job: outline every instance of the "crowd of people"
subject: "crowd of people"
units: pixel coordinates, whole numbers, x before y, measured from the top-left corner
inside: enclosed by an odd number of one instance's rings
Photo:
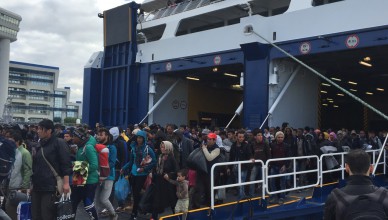
[[[13,191],[30,194],[32,203],[32,219],[52,220],[56,215],[55,203],[58,199],[58,192],[70,193],[74,213],[82,200],[85,210],[92,219],[97,219],[101,216],[107,216],[111,219],[118,219],[118,213],[131,209],[131,219],[136,219],[139,213],[145,212],[142,196],[148,185],[153,184],[151,207],[145,211],[152,214],[151,219],[158,219],[158,215],[170,207],[173,212],[187,213],[189,209],[194,209],[210,205],[210,169],[216,162],[252,161],[241,166],[241,175],[237,175],[238,167],[234,165],[218,168],[214,177],[215,183],[219,185],[238,182],[237,177],[240,176],[242,182],[258,180],[262,178],[262,166],[254,160],[260,160],[265,163],[268,159],[322,154],[322,147],[331,146],[339,152],[355,149],[380,149],[387,132],[361,131],[342,129],[337,131],[313,129],[308,127],[295,129],[285,123],[280,127],[273,127],[262,129],[230,129],[189,127],[182,125],[167,124],[166,126],[141,124],[130,125],[124,130],[118,127],[108,128],[98,122],[94,128],[84,125],[66,128],[59,124],[54,125],[51,120],[45,119],[35,125],[25,125],[22,129],[17,125],[0,127],[0,136],[15,143],[16,151],[14,166],[4,193],[2,208],[11,219],[17,219],[16,206],[7,196]],[[126,201],[118,201],[118,208],[113,206],[113,187],[120,175],[128,176],[132,190]],[[188,164],[189,155],[196,149],[202,151],[206,161],[206,170],[197,170]],[[251,184],[247,187],[238,187],[234,193],[239,199],[255,196],[260,192],[261,185]],[[291,170],[292,162],[279,160],[270,164],[270,174],[280,174]],[[102,175],[99,157],[101,147],[109,149],[109,172],[106,176]],[[270,179],[270,187],[272,191],[286,188],[291,180],[286,176]],[[297,161],[297,170],[302,171],[318,165],[306,160]],[[283,203],[286,195],[282,193],[271,196],[269,203]],[[306,185],[310,180],[308,175],[300,174],[297,180],[298,185]],[[217,202],[222,202],[225,197],[225,190],[217,190]],[[62,178],[63,184],[58,191],[56,175]]]

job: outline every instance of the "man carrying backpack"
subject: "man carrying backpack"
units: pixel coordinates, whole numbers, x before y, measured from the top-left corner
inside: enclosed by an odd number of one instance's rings
[[[370,157],[364,150],[359,149],[355,150],[351,150],[346,156],[345,168],[349,175],[346,186],[340,189],[334,189],[328,197],[325,206],[324,219],[329,220],[366,219],[387,219],[388,213],[388,200],[386,199],[388,191],[384,188],[374,186],[369,176],[370,172],[373,167],[370,163]]]

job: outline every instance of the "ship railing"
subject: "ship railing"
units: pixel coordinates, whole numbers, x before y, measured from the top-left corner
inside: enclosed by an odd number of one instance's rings
[[[324,182],[323,178],[324,174],[339,172],[342,172],[342,179],[345,179],[345,155],[349,152],[340,152],[336,153],[329,153],[323,154],[319,157],[315,155],[298,157],[278,158],[267,160],[265,164],[260,160],[255,160],[254,162],[251,160],[230,162],[218,163],[214,164],[211,168],[211,209],[214,209],[215,197],[215,190],[217,190],[254,184],[262,184],[261,193],[261,198],[265,199],[265,193],[268,193],[269,195],[294,191],[318,186],[322,187]],[[214,181],[215,169],[218,167],[224,167],[227,166],[235,166],[237,169],[237,183],[231,184],[219,185],[215,186]],[[249,181],[241,181],[241,167],[245,164],[257,165],[261,166],[262,176],[259,180]],[[270,180],[273,178],[278,178],[280,177],[293,177],[293,185],[292,187],[280,190],[274,190],[270,188]],[[382,165],[384,175],[386,172],[386,150],[384,149],[382,153],[383,157],[379,160],[378,156],[381,149],[374,150],[367,150],[365,151],[371,155],[371,164],[375,166]],[[291,161],[292,165],[291,167],[289,163],[288,169],[284,173],[274,174],[269,174],[271,166],[278,161]],[[297,180],[301,175],[305,175],[311,173],[316,173],[316,183],[298,185]],[[303,170],[299,170],[297,164],[302,161],[307,161],[312,165],[316,164],[318,166],[312,166]]]
[[[282,158],[276,158],[267,160],[266,165],[266,176],[265,180],[266,184],[266,192],[271,195],[271,194],[275,194],[288,192],[292,191],[301,190],[313,187],[319,184],[319,175],[320,173],[317,165],[316,168],[301,170],[298,169],[298,163],[307,163],[308,160],[310,164],[319,164],[319,157],[315,155],[311,155],[309,156],[294,157]],[[292,187],[278,190],[271,189],[270,184],[271,179],[281,177],[286,178],[290,178],[292,175],[293,183]],[[288,170],[286,169],[284,173],[274,174],[270,174],[271,166],[274,166],[274,162],[280,162],[284,163],[286,161],[291,161],[289,165]],[[305,175],[311,173],[315,173],[318,180],[314,183],[305,185],[298,185],[297,180],[301,175]]]
[[[138,20],[141,23],[158,19],[172,15],[181,13],[187,11],[213,4],[224,1],[226,0],[217,0],[213,1],[207,0],[194,0],[196,1],[190,0],[186,0],[174,6],[169,6],[149,12],[139,15]]]
[[[269,195],[274,194],[310,188],[319,184],[319,167],[312,169],[301,171],[297,170],[297,165],[298,161],[308,160],[312,163],[314,162],[319,163],[319,157],[314,155],[310,156],[294,157],[283,158],[269,159],[264,165],[264,162],[260,160],[256,160],[253,162],[252,160],[218,163],[214,164],[211,169],[211,208],[214,209],[215,197],[215,190],[225,189],[227,188],[236,187],[254,184],[262,184],[261,191],[261,198],[265,199],[265,193],[268,193]],[[237,183],[231,184],[219,185],[215,186],[214,181],[215,169],[218,167],[224,167],[227,166],[233,166],[237,168]],[[259,180],[249,181],[249,177],[246,178],[247,181],[241,181],[241,166],[245,164],[258,165],[261,167],[261,178],[258,176]],[[293,176],[294,178],[293,187],[281,190],[271,191],[269,185],[269,179],[273,178],[282,177],[286,176]],[[292,162],[292,170],[286,173],[278,174],[269,174],[269,168],[272,163],[278,161],[289,161],[290,159]],[[316,173],[317,178],[317,182],[312,184],[304,185],[297,185],[297,178],[300,175],[307,174],[309,173]]]
[[[247,161],[242,161],[228,162],[218,163],[214,164],[211,168],[211,209],[214,209],[215,198],[214,196],[215,190],[225,189],[228,188],[253,184],[262,184],[262,188],[261,195],[263,199],[265,195],[266,182],[265,184],[265,178],[263,177],[259,180],[242,182],[241,179],[241,166],[244,164],[251,164],[260,165],[262,170],[261,170],[264,177],[265,171],[265,166],[262,160],[255,160],[253,163],[252,160],[245,160]],[[220,185],[215,186],[214,184],[214,180],[215,172],[216,167],[224,167],[226,166],[235,166],[237,169],[237,174],[238,178],[237,183],[232,184]]]
[[[319,182],[321,187],[323,186],[324,180],[323,181],[324,174],[330,173],[341,172],[341,176],[343,180],[345,177],[345,155],[349,152],[339,152],[337,153],[332,153],[322,154],[320,157],[319,169],[320,171],[320,182]],[[378,162],[378,155],[381,149],[377,149],[375,150],[366,150],[367,153],[371,155],[371,163],[374,167],[375,166],[383,165],[383,172],[385,175],[386,171],[386,157],[384,156]],[[383,155],[386,155],[385,148],[383,154]],[[324,170],[325,166],[323,165],[326,165],[326,169]],[[333,164],[335,166],[332,168]],[[338,159],[340,160],[338,163]]]

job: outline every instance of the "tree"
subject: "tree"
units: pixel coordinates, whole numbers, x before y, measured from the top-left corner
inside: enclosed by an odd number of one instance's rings
[[[76,123],[76,119],[78,118],[72,117],[68,117],[64,119],[64,123],[67,124],[75,124]]]
[[[62,122],[62,118],[60,117],[54,117],[53,120],[54,123],[61,123]]]

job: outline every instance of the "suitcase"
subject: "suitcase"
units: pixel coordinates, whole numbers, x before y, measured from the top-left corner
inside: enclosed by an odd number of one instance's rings
[[[17,208],[18,220],[30,220],[32,219],[31,214],[31,202],[20,202]]]

